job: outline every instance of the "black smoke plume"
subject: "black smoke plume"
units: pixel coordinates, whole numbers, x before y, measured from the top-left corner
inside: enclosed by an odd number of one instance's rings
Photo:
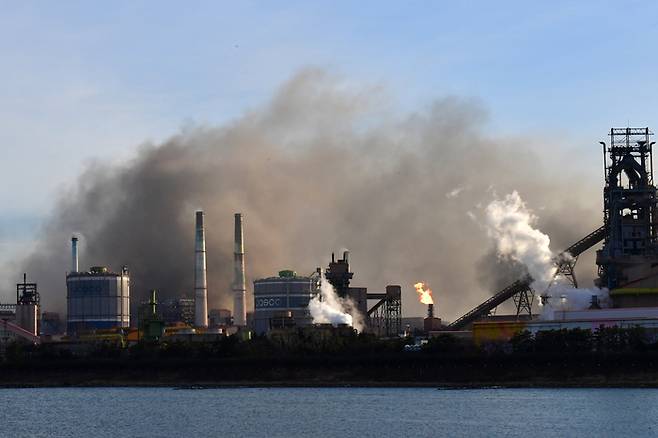
[[[596,174],[564,165],[552,167],[546,157],[562,153],[559,144],[521,137],[500,139],[485,132],[487,114],[477,102],[452,97],[438,99],[418,111],[401,114],[378,88],[359,89],[320,70],[308,69],[297,74],[280,89],[269,102],[220,127],[190,127],[161,144],[143,146],[132,161],[119,166],[92,165],[80,176],[74,191],[64,194],[44,228],[35,250],[22,265],[39,284],[45,309],[65,311],[65,275],[70,259],[69,241],[73,232],[81,236],[81,268],[103,264],[117,271],[124,263],[132,271],[134,299],[144,298],[148,289],[157,288],[164,298],[193,292],[194,210],[203,209],[206,213],[210,307],[231,307],[233,213],[244,213],[248,282],[288,267],[304,274],[328,263],[332,250],[350,249],[355,286],[366,286],[372,291],[383,291],[386,284],[402,284],[404,314],[422,316],[426,310],[418,301],[412,284],[422,280],[433,287],[439,315],[450,320],[487,297],[500,282],[499,276],[507,272],[491,254],[491,245],[477,220],[481,208],[492,199],[492,191],[503,194],[516,189],[541,219],[539,227],[552,237],[556,251],[599,226],[600,196]],[[590,169],[599,170],[597,148],[592,147]]]

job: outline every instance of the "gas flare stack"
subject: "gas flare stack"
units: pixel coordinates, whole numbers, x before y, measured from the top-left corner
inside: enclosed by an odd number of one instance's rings
[[[234,325],[242,327],[246,326],[246,311],[245,304],[246,290],[244,252],[243,225],[242,213],[235,213],[235,217],[234,240],[235,244],[234,251],[234,280],[233,284],[234,304]]]
[[[424,330],[427,332],[438,330],[440,330],[441,326],[441,320],[434,316],[434,302],[431,289],[424,283],[420,282],[414,285],[414,286],[419,296],[420,303],[427,304],[427,316],[424,320]]]
[[[204,220],[204,211],[196,211],[195,242],[195,269],[194,286],[195,308],[195,327],[208,328],[208,322],[207,280],[205,235]]]

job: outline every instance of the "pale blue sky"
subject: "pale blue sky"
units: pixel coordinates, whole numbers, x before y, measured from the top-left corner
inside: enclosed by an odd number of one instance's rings
[[[477,2],[381,1],[219,2],[112,1],[0,2],[0,144],[3,152],[0,168],[0,261],[9,257],[16,245],[31,239],[40,220],[47,214],[61,188],[71,184],[86,162],[93,159],[125,160],[131,156],[140,142],[163,139],[188,123],[221,123],[266,100],[280,84],[304,66],[321,66],[358,83],[385,86],[402,110],[421,107],[436,97],[452,94],[477,98],[491,111],[490,131],[507,134],[532,134],[563,139],[593,149],[611,125],[658,126],[655,103],[658,99],[656,48],[658,41],[658,5],[653,2]]]

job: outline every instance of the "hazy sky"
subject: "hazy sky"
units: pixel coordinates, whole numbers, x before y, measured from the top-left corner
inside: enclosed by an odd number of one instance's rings
[[[653,126],[658,120],[654,103],[658,100],[656,45],[658,38],[658,4],[651,2],[427,2],[381,1],[366,2],[218,2],[117,1],[113,2],[2,2],[0,21],[0,142],[2,153],[0,168],[0,261],[13,257],[18,246],[30,242],[42,218],[48,213],[61,190],[72,185],[85,164],[93,160],[129,160],[142,142],[161,140],[188,125],[223,123],[268,99],[280,84],[304,66],[321,66],[359,84],[384,87],[400,109],[415,108],[438,97],[452,94],[476,98],[491,112],[491,132],[552,137],[598,153],[597,143],[611,126]]]

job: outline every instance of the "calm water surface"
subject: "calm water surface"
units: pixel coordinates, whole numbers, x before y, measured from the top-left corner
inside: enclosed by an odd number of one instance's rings
[[[0,389],[0,399],[2,403],[0,437],[271,437],[426,437],[435,436],[458,437],[581,437],[633,437],[658,436],[658,390],[646,389],[493,389],[479,390],[307,388],[299,389],[220,389],[184,390],[161,388],[103,388],[63,389]]]

